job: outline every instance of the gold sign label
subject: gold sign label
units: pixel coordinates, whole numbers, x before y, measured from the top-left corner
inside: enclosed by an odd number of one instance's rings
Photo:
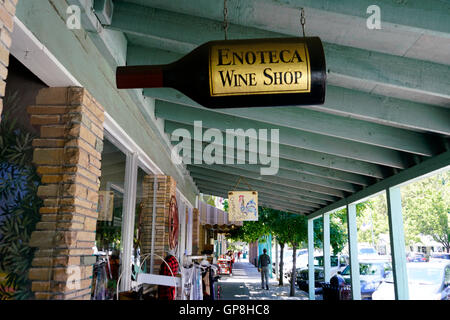
[[[306,43],[263,42],[250,45],[246,44],[238,44],[228,45],[224,44],[212,45],[210,53],[209,69],[210,75],[210,96],[217,96],[284,93],[308,93],[311,89],[311,76],[309,52]]]

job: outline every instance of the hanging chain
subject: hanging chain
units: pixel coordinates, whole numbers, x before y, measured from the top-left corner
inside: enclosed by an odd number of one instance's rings
[[[245,178],[241,176],[239,176],[239,178],[236,184],[233,189],[234,190],[236,190],[236,188],[239,184],[239,183],[242,179],[247,185],[249,189],[249,191],[250,191],[254,190],[252,188]]]
[[[225,40],[227,40],[227,33],[229,25],[228,20],[228,15],[227,0],[224,0],[224,11],[223,9],[224,19],[223,25],[225,36]]]
[[[302,27],[303,37],[305,37],[305,22],[306,24],[305,13],[304,8],[301,8],[301,13],[300,22]]]

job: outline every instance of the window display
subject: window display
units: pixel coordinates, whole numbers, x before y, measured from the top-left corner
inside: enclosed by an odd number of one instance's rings
[[[126,156],[122,151],[108,140],[105,140],[102,155],[102,169],[100,181],[100,185],[98,209],[99,214],[97,222],[96,237],[96,245],[94,249],[94,253],[97,257],[97,261],[94,267],[92,294],[92,299],[99,300],[105,300],[113,298],[117,286],[117,282],[122,271],[122,263],[121,258],[123,250],[122,233],[123,210],[125,193],[124,184],[125,180]]]

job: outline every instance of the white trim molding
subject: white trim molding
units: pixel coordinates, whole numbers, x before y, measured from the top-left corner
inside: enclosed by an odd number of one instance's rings
[[[133,153],[137,153],[139,161],[143,165],[154,174],[164,174],[164,173],[137,144],[120,126],[106,111],[105,113],[104,129],[117,140],[120,144],[126,148],[128,152]]]
[[[12,42],[10,49],[10,53],[37,76],[40,80],[50,87],[67,87],[72,86],[83,87],[80,83],[57,59],[33,34],[17,17],[14,17],[14,29],[11,36]]]

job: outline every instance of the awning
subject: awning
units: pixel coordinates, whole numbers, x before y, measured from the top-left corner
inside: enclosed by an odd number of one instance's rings
[[[240,221],[230,221],[228,218],[228,212],[226,212],[213,206],[200,201],[199,206],[200,224],[204,226],[209,229],[216,230],[219,232],[228,232],[235,227],[242,226],[244,222]]]

